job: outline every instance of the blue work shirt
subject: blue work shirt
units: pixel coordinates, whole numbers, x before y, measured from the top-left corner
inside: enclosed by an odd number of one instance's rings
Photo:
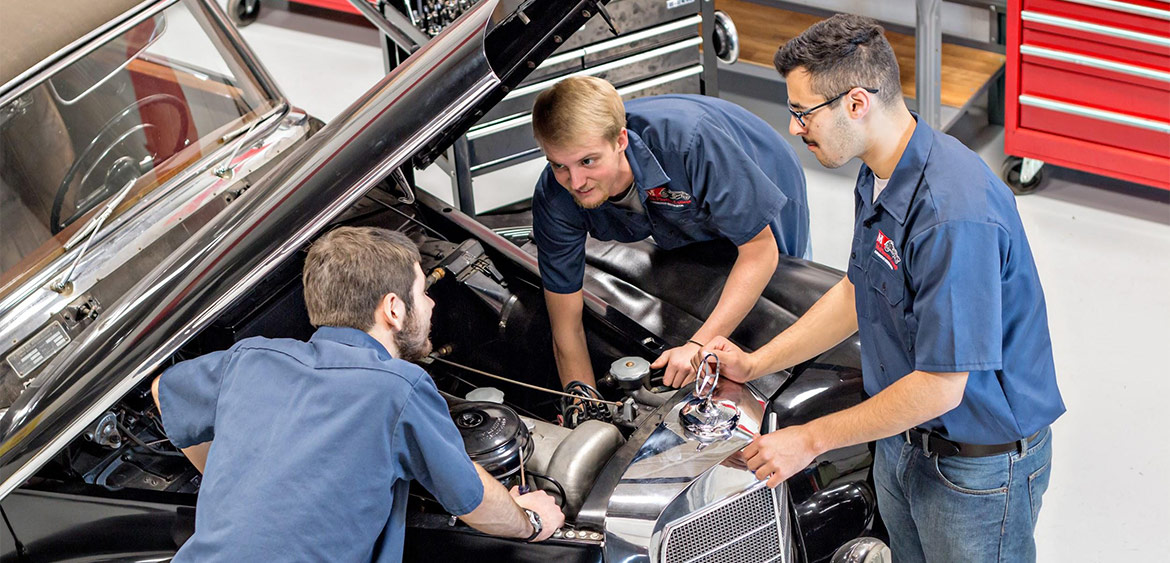
[[[409,481],[418,480],[455,516],[473,511],[482,501],[483,487],[444,402],[430,377],[417,365],[392,358],[381,344],[364,332],[349,328],[321,327],[308,342],[286,339],[247,338],[226,350],[174,365],[162,375],[159,385],[160,408],[167,436],[180,448],[213,440],[197,502],[195,533],[182,547],[173,561],[401,561]]]
[[[957,408],[920,426],[939,431],[952,440],[971,444],[1000,444],[1020,440],[1051,423],[1066,410],[1057,387],[1043,291],[1012,192],[978,156],[949,135],[937,132],[920,120],[886,187],[873,203],[874,173],[863,164],[857,181],[855,229],[847,274],[853,284],[861,343],[864,388],[873,396],[913,370],[936,372],[969,372],[963,399]]]
[[[625,103],[629,144],[625,151],[644,212],[633,212],[606,201],[594,210],[581,209],[547,166],[538,183],[533,198],[534,237],[539,250],[539,266],[544,288],[555,293],[572,293],[582,288],[585,266],[585,245],[587,234],[604,241],[635,242],[652,236],[657,245],[668,250],[698,242],[725,239],[739,247],[769,226],[782,254],[808,258],[810,251],[809,218],[803,169],[792,147],[766,122],[737,105],[716,98],[691,95],[665,95],[638,99]]]

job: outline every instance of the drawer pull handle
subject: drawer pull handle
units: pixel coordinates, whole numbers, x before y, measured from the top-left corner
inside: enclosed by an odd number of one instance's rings
[[[1113,27],[1085,22],[1038,12],[1022,11],[1021,18],[1025,21],[1055,26],[1075,30],[1084,31],[1165,47],[1170,47],[1170,38]]]
[[[1024,94],[1018,98],[1021,105],[1036,107],[1053,111],[1104,121],[1147,129],[1158,132],[1170,134],[1170,123],[1137,117],[1124,114],[1077,105]]]
[[[660,35],[664,35],[676,30],[701,24],[702,19],[701,15],[697,15],[657,26],[623,36],[555,55],[546,59],[538,68],[546,68],[572,60],[629,44],[641,40]]]
[[[1165,20],[1170,20],[1170,11],[1113,0],[1065,0],[1065,1],[1089,6],[1096,7],[1145,16]]]
[[[696,47],[702,44],[702,38],[697,36],[628,57],[623,58],[601,65],[584,69],[567,75],[536,83],[530,84],[516,89],[506,95],[504,99],[511,99],[542,91],[566,78],[574,76],[594,76],[620,67],[634,65],[640,62],[658,57],[689,48]],[[697,48],[694,53],[698,56]]]
[[[1072,63],[1098,69],[1122,73],[1163,82],[1170,83],[1170,72],[1093,57],[1030,45],[1021,45],[1020,50],[1021,54],[1052,60]]]

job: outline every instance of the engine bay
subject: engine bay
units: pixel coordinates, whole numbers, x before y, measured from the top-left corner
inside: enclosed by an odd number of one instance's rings
[[[387,207],[372,198],[352,211],[346,224],[377,224],[401,230],[418,243],[430,294],[435,303],[431,338],[435,352],[423,362],[449,406],[469,456],[505,485],[545,490],[561,504],[570,527],[602,468],[650,413],[678,392],[653,377],[647,360],[639,356],[614,357],[622,340],[596,337],[598,387],[576,383],[561,393],[551,352],[547,317],[539,287],[495,262],[479,240],[469,238],[455,243],[411,216],[414,207]],[[161,416],[151,397],[149,377],[101,416],[30,481],[36,488],[97,487],[109,492],[143,490],[189,496],[192,505],[202,476],[166,438]],[[306,339],[314,332],[305,312],[300,277],[303,251],[260,283],[253,291],[170,358],[166,366],[229,346],[250,336]],[[425,488],[413,486],[411,504],[421,513],[444,513]]]

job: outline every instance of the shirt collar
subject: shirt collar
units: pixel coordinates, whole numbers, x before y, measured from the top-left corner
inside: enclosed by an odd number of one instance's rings
[[[355,347],[375,350],[380,359],[389,360],[393,358],[381,343],[365,332],[357,329],[346,327],[320,326],[310,339],[310,341],[327,340]]]
[[[880,205],[900,224],[904,224],[912,200],[920,183],[933,142],[933,131],[929,125],[921,121],[917,113],[911,112],[916,122],[915,129],[886,187],[879,195],[875,203],[872,198],[873,183],[872,178],[873,174],[871,169],[867,177],[868,193],[861,192],[865,202],[876,206]]]
[[[638,134],[627,129],[628,135],[628,145],[624,152],[628,161],[637,187],[643,194],[648,190],[670,183],[670,178],[663,170],[659,162],[650,149],[642,140]]]

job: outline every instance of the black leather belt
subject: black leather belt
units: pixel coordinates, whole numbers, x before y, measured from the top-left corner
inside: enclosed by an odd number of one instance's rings
[[[1026,438],[1011,443],[989,445],[960,443],[947,439],[937,432],[918,428],[913,428],[903,433],[903,437],[908,444],[922,448],[927,455],[936,454],[940,457],[947,457],[957,455],[963,457],[984,457],[1014,451],[1022,453],[1027,450],[1029,444],[1035,441],[1044,429],[1039,430]]]

